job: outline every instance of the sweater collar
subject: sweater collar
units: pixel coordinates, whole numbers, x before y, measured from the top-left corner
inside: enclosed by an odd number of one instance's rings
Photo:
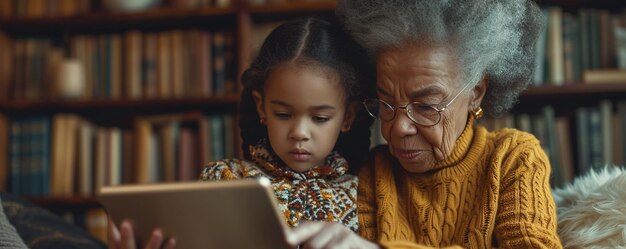
[[[249,147],[250,153],[253,160],[260,166],[267,171],[267,173],[275,177],[297,179],[303,180],[322,177],[336,178],[344,175],[347,171],[349,166],[346,160],[335,151],[331,152],[325,159],[324,164],[316,166],[304,172],[297,172],[288,167],[273,151],[269,145],[267,139],[261,139],[257,144]]]
[[[439,162],[433,167],[432,171],[439,171],[435,174],[450,175],[465,175],[468,171],[477,165],[485,146],[486,138],[486,130],[474,125],[475,118],[470,114],[466,126],[456,142],[452,152],[444,160]]]

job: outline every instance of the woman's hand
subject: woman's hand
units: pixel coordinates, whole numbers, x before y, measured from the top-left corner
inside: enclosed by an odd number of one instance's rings
[[[320,222],[318,221],[302,222],[296,227],[287,232],[287,241],[291,246],[295,247],[302,244],[304,248],[309,249],[340,248],[360,248],[369,249],[367,248],[378,249],[382,247],[364,239],[346,227],[338,223]]]
[[[133,229],[131,224],[128,220],[124,220],[120,225],[120,230],[116,227],[112,220],[109,219],[108,226],[108,249],[136,249],[136,243]],[[158,249],[162,248],[167,249],[172,249],[176,247],[176,242],[174,238],[170,238],[164,244],[163,239],[163,232],[159,229],[155,229],[152,234],[148,242],[144,248],[147,249]]]

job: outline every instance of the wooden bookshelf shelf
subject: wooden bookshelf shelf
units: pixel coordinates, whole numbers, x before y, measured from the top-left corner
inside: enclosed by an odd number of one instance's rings
[[[76,205],[84,205],[88,206],[99,207],[100,203],[96,199],[95,197],[84,197],[74,196],[72,197],[27,197],[26,199],[35,204],[40,205],[69,205],[67,204]]]
[[[537,86],[530,86],[520,97],[519,102],[512,110],[513,113],[521,113],[526,112],[535,113],[543,107],[549,105],[557,107],[557,114],[573,112],[577,107],[584,106],[591,106],[596,105],[599,101],[607,99],[616,101],[622,99],[626,96],[626,82],[622,83],[588,84],[577,83],[567,84],[560,86],[551,85]]]
[[[277,4],[266,4],[258,6],[250,6],[246,8],[251,14],[298,14],[316,12],[334,12],[336,5],[336,1],[305,1],[303,2],[293,2]]]
[[[0,103],[0,110],[10,113],[17,113],[25,111],[31,112],[36,111],[84,111],[120,109],[131,109],[135,110],[140,109],[182,109],[197,108],[202,109],[209,108],[214,109],[229,106],[233,109],[237,106],[240,97],[236,95],[229,95],[227,96],[196,98],[172,99],[136,100],[101,100],[79,101],[40,101],[36,102],[30,101],[9,101]]]
[[[536,86],[530,87],[522,94],[527,97],[536,96],[547,96],[551,97],[560,96],[566,96],[570,97],[573,95],[605,94],[610,94],[614,93],[623,95],[626,94],[626,82],[620,83],[591,84],[571,83],[573,84],[567,84],[560,86],[552,85],[540,86]]]
[[[624,4],[622,0],[598,0],[592,1],[570,0],[535,0],[538,4],[543,5],[549,5],[560,6],[565,9],[570,10],[575,10],[581,8],[599,8],[608,9],[616,11],[620,11]]]
[[[236,14],[239,10],[234,7],[208,7],[188,9],[164,7],[148,11],[136,13],[118,13],[98,12],[74,16],[62,17],[25,18],[7,19],[0,19],[0,29],[12,34],[33,34],[38,35],[38,32],[44,32],[44,34],[64,32],[68,31],[91,32],[95,31],[100,32],[111,30],[119,30],[121,26],[125,29],[139,28],[144,29],[153,27],[163,28],[181,26],[208,26],[212,23],[217,26],[222,27],[229,22],[234,26]]]

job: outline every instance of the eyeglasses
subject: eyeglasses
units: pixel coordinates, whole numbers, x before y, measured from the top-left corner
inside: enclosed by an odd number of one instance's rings
[[[441,119],[441,112],[445,111],[452,103],[470,84],[466,84],[447,104],[440,108],[436,107],[441,105],[431,105],[419,102],[411,102],[402,107],[396,106],[379,99],[367,99],[363,101],[363,103],[368,113],[375,118],[379,117],[383,121],[390,121],[394,119],[396,114],[396,109],[405,109],[407,117],[416,124],[427,127],[437,125]]]

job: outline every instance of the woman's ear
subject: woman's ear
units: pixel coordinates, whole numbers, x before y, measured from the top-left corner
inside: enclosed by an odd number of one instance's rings
[[[341,130],[343,132],[347,132],[351,129],[351,125],[352,125],[356,117],[356,114],[360,105],[360,103],[356,101],[354,101],[347,105],[346,111],[342,125]]]
[[[257,91],[253,91],[252,94],[252,96],[255,102],[256,106],[257,112],[259,116],[261,123],[264,123],[266,116],[263,106],[263,97],[261,93]]]
[[[482,100],[485,95],[489,82],[489,77],[486,73],[483,78],[481,80],[473,89],[473,97],[470,101],[470,106],[469,104],[470,111],[472,111],[477,108],[481,106]]]

